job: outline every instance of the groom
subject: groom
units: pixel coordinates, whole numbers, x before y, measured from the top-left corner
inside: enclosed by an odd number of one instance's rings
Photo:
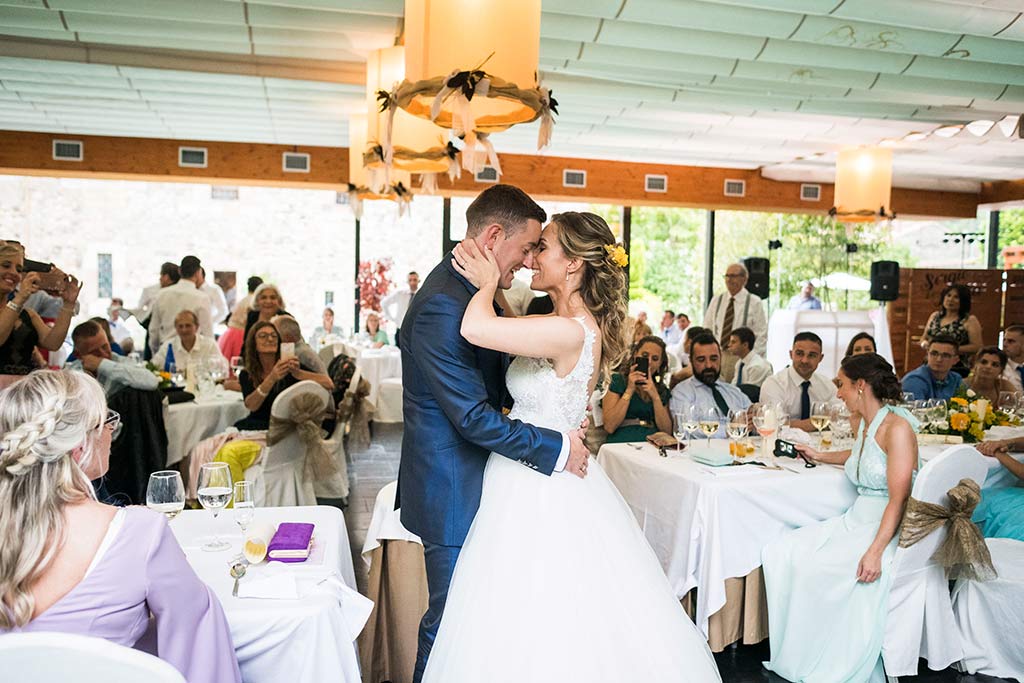
[[[493,451],[546,475],[565,470],[584,477],[589,453],[582,440],[582,430],[564,434],[508,419],[500,412],[506,395],[505,378],[508,355],[471,345],[459,333],[465,308],[477,289],[454,270],[449,252],[425,280],[405,316],[402,348],[404,428],[397,500],[403,525],[423,541],[430,602],[421,623],[413,683],[420,682],[441,619],[456,561],[480,502],[484,469],[489,453]],[[482,249],[490,247],[501,270],[499,286],[508,290],[517,269],[531,266],[546,212],[517,187],[500,184],[483,191],[467,209],[467,236]]]

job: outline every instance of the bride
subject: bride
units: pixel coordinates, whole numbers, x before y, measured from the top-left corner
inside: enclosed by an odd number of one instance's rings
[[[633,681],[709,682],[722,680],[705,639],[685,614],[632,513],[599,465],[593,463],[586,479],[562,471],[546,478],[511,460],[492,453],[486,466],[481,503],[457,563],[441,624],[423,676],[426,683],[586,681],[590,683]],[[534,289],[549,293],[556,309],[553,315],[510,319],[497,316],[493,304],[500,273],[495,258],[468,240],[454,250],[455,267],[479,289],[466,309],[461,332],[470,343],[517,356],[507,371],[507,386],[516,403],[509,417],[564,432],[580,426],[596,380],[625,355],[625,258],[606,223],[596,214],[571,212],[555,215],[542,234],[535,257]]]

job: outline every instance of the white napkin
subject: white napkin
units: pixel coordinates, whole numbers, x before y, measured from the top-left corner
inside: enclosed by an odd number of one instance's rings
[[[265,566],[249,567],[246,575],[240,580],[238,594],[238,598],[283,599],[289,599],[294,600],[300,597],[294,573],[290,572],[287,567],[279,563],[272,563]]]
[[[787,426],[781,429],[778,438],[793,443],[807,445],[811,445],[815,442],[812,439],[811,434],[802,430]]]
[[[314,590],[326,592],[335,596],[342,608],[342,614],[353,640],[357,637],[364,627],[372,611],[374,603],[344,583],[336,574],[332,573],[328,578],[315,584]]]

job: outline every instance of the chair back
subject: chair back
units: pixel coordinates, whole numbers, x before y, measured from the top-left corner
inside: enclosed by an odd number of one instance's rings
[[[751,403],[758,403],[760,400],[760,387],[752,384],[741,384],[737,386],[743,394],[747,396]]]
[[[335,356],[334,348],[334,344],[327,344],[318,351],[318,355],[323,363],[325,368],[328,367]]]
[[[307,480],[304,473],[307,448],[298,431],[291,431],[280,441],[266,447],[262,461],[262,478],[265,495],[263,504],[269,506],[316,505],[313,482]],[[317,398],[322,411],[326,409],[330,396],[326,389],[315,382],[307,380],[297,383],[280,393],[271,407],[271,417],[286,420],[293,418],[297,399],[311,394]]]
[[[167,436],[164,420],[164,394],[157,390],[143,390],[132,388],[123,388],[108,398],[108,407],[120,414],[122,426],[120,432],[111,444],[108,474],[103,478],[107,491],[113,496],[120,498],[120,493],[128,497],[131,504],[145,504],[145,496],[150,474],[167,468]]]
[[[32,681],[36,683],[64,683],[73,677],[77,683],[132,683],[138,681],[149,683],[185,683],[185,677],[170,664],[152,655],[96,637],[64,633],[46,632],[9,633],[0,639],[0,659],[3,663],[4,681]]]

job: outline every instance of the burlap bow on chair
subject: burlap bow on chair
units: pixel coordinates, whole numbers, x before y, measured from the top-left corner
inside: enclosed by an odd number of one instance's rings
[[[348,434],[349,446],[352,450],[364,450],[370,446],[369,420],[374,410],[368,399],[371,387],[370,383],[364,378],[360,378],[357,386],[347,391],[337,410],[337,422],[348,424],[349,428]]]
[[[292,413],[290,418],[281,418],[271,415],[266,445],[271,446],[280,442],[292,432],[297,432],[306,449],[306,456],[304,460],[304,479],[318,481],[334,475],[337,471],[337,464],[323,445],[323,434],[320,423],[323,416],[324,406],[322,400],[314,394],[303,394],[292,400]]]
[[[957,485],[948,491],[949,508],[933,503],[926,503],[911,497],[908,501],[900,532],[899,547],[906,548],[915,544],[946,523],[950,525],[947,536],[932,558],[946,569],[948,579],[962,578],[983,581],[995,578],[996,574],[988,548],[979,529],[972,521],[972,515],[982,495],[977,483],[970,479],[962,479]]]

